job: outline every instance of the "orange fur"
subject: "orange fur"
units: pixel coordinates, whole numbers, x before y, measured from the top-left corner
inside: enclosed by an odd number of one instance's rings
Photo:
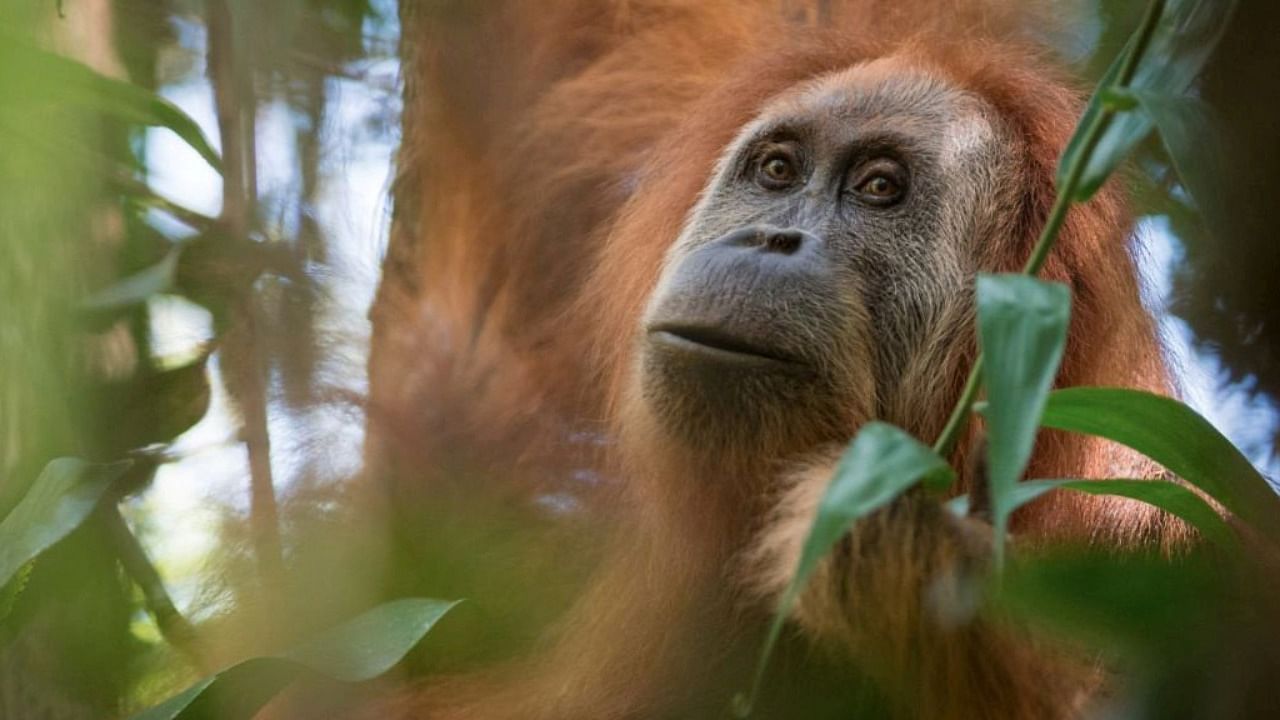
[[[378,717],[581,720],[711,715],[722,711],[733,682],[741,682],[769,603],[788,574],[830,460],[809,458],[788,474],[768,451],[707,466],[664,446],[650,418],[628,401],[637,319],[654,287],[663,258],[726,144],[766,101],[797,83],[877,57],[937,75],[991,103],[1022,146],[1023,202],[1006,210],[1000,244],[988,247],[966,272],[1015,270],[1026,258],[1053,199],[1053,168],[1082,108],[1081,99],[1039,44],[1040,17],[1020,2],[895,0],[564,0],[550,1],[415,5],[406,11],[406,117],[392,241],[374,311],[368,458],[372,473],[390,477],[402,493],[439,491],[423,474],[448,462],[499,474],[510,493],[535,493],[576,467],[591,465],[625,479],[617,495],[597,499],[620,527],[601,571],[547,653],[519,667],[468,680],[435,683],[377,710]],[[885,683],[900,708],[928,717],[1069,717],[1093,676],[983,620],[955,628],[936,627],[923,608],[931,579],[982,563],[984,543],[926,502],[907,498],[851,533],[845,560],[830,560],[807,593],[794,619],[813,638]],[[1151,323],[1142,310],[1126,242],[1132,225],[1119,191],[1111,187],[1072,212],[1044,275],[1070,285],[1076,301],[1060,385],[1103,384],[1166,390],[1166,380]],[[1083,539],[1113,545],[1176,541],[1182,531],[1142,505],[1082,495],[1050,495],[1016,517],[1015,533],[1038,540]],[[972,310],[959,302],[907,374],[910,393],[883,417],[924,439],[939,432],[974,356]],[[1132,456],[1098,441],[1045,432],[1029,469],[1036,477],[1139,476],[1153,470]],[[610,434],[618,445],[573,446],[564,436],[578,427]],[[761,717],[788,717],[785,692],[779,690],[766,702]],[[974,444],[972,434],[951,459],[962,469]],[[835,587],[856,586],[862,600],[851,604]]]

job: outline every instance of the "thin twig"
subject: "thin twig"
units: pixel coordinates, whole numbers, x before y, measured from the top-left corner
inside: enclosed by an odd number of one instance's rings
[[[163,211],[188,226],[199,231],[208,231],[216,225],[216,219],[181,205],[156,193],[145,183],[133,177],[127,172],[118,169],[111,173],[108,179],[120,192],[134,197],[140,203]]]
[[[128,527],[114,502],[102,504],[97,513],[99,521],[107,531],[115,553],[125,571],[143,593],[145,605],[154,618],[161,633],[168,642],[188,657],[198,669],[207,670],[206,661],[199,648],[198,636],[195,629],[176,607],[167,591],[159,574],[136,537]]]
[[[250,531],[265,601],[269,609],[277,606],[282,598],[284,567],[278,510],[271,466],[271,447],[268,423],[266,368],[259,341],[261,323],[251,282],[233,302],[231,326],[223,336],[225,369],[242,415],[242,434],[248,453],[250,476]],[[255,215],[256,197],[256,162],[253,88],[243,61],[237,62],[233,18],[227,0],[206,0],[210,77],[213,86],[224,159],[222,223],[237,241],[247,241]]]
[[[952,411],[943,430],[934,444],[933,449],[937,454],[946,457],[951,451],[961,431],[967,423],[971,408],[981,388],[981,378],[984,362],[984,356],[980,353],[976,358],[967,379],[960,397]]]

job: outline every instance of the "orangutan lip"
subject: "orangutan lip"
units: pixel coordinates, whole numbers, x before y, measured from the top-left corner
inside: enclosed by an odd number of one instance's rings
[[[649,329],[649,335],[667,344],[699,352],[723,357],[730,360],[762,360],[774,363],[797,364],[797,359],[775,349],[758,345],[740,337],[712,327],[685,326],[664,324]]]

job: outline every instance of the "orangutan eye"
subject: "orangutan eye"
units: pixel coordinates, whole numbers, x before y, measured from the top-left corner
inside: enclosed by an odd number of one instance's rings
[[[897,162],[887,159],[878,159],[864,166],[858,174],[853,186],[855,195],[863,202],[874,206],[885,207],[895,204],[902,199],[907,181],[907,173],[905,168]]]
[[[884,176],[875,176],[864,182],[858,189],[862,194],[878,198],[889,198],[895,196],[899,191],[897,185],[890,179]]]
[[[757,171],[757,181],[762,187],[772,190],[783,190],[791,187],[799,181],[800,172],[797,160],[791,153],[781,150],[775,150],[765,155],[760,161]]]

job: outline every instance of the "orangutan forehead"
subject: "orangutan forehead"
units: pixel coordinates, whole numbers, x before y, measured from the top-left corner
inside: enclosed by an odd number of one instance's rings
[[[932,146],[943,160],[981,150],[1000,140],[1000,123],[994,110],[983,98],[952,84],[944,77],[912,66],[897,58],[882,58],[823,75],[773,100],[744,132],[742,139],[787,133],[826,139],[837,144],[857,137],[878,136],[901,136]]]

